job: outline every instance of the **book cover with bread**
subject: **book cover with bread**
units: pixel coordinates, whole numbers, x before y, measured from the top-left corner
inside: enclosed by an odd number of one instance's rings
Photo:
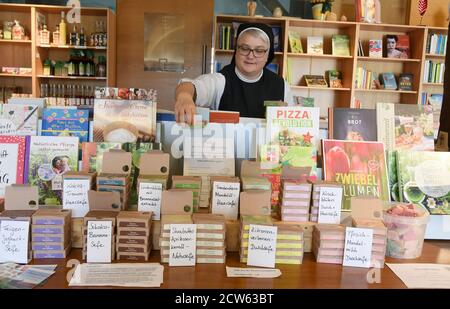
[[[94,105],[94,142],[128,143],[145,142],[154,142],[156,135],[156,103],[152,101],[128,100],[118,100],[96,99]]]

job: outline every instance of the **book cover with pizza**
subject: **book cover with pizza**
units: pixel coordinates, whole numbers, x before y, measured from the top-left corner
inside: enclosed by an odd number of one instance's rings
[[[4,198],[5,190],[6,186],[14,184],[22,184],[24,181],[24,170],[26,150],[27,141],[27,137],[9,136],[0,136],[0,198]]]
[[[390,201],[389,187],[384,145],[380,142],[343,141],[327,139],[323,141],[323,155],[324,179],[327,181],[333,181],[343,184],[344,190],[344,196],[343,211],[350,211],[350,198],[356,196],[373,196],[385,201]]]

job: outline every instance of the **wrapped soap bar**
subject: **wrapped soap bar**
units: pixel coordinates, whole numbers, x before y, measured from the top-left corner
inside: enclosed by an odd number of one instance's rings
[[[423,206],[410,204],[397,204],[383,213],[383,220],[388,230],[387,237],[387,246],[386,255],[394,258],[407,259],[414,259],[421,256],[426,228],[429,218],[429,213]]]

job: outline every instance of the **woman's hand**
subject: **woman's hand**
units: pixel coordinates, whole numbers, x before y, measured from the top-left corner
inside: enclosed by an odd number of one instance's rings
[[[194,88],[192,84],[183,83],[178,86],[176,96],[175,111],[176,123],[186,123],[190,125],[194,125],[194,118],[196,110],[196,106],[193,99]]]

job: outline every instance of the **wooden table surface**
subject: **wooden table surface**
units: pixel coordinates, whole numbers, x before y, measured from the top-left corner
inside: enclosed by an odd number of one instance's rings
[[[381,270],[380,276],[381,284],[368,284],[367,279],[368,269],[348,267],[330,264],[317,264],[312,253],[306,253],[302,265],[277,265],[283,274],[280,278],[270,279],[227,278],[224,264],[198,264],[194,267],[169,267],[164,263],[164,281],[161,288],[176,289],[303,289],[328,288],[337,289],[342,288],[346,289],[387,288],[407,288],[400,279],[386,266]],[[423,253],[419,259],[411,260],[403,260],[386,258],[386,263],[429,263],[450,264],[450,241],[425,241]],[[73,268],[65,266],[70,259],[76,259],[81,261],[81,249],[73,249],[68,259],[64,260],[34,260],[32,264],[58,264],[56,272],[43,286],[37,287],[43,289],[60,289],[69,288],[66,278],[68,272]],[[239,262],[238,253],[227,253],[227,266],[240,267],[246,267]],[[159,262],[159,251],[152,251],[150,262]]]

